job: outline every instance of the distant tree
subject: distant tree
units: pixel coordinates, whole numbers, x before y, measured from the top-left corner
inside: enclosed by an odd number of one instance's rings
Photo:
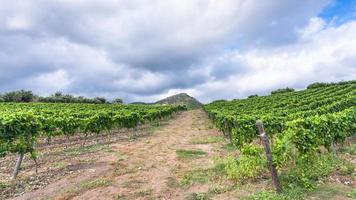
[[[316,83],[313,83],[307,86],[307,89],[311,89],[316,88],[325,87],[331,85],[330,83],[314,82]]]
[[[115,104],[123,104],[123,100],[121,98],[117,98],[113,100],[112,103]]]
[[[256,94],[248,96],[248,98],[252,98],[257,97],[259,96]]]
[[[211,103],[218,103],[227,102],[227,100],[223,99],[218,99],[220,100],[216,100]]]
[[[32,92],[33,91],[18,90],[20,91],[16,91],[5,93],[3,96],[3,100],[6,102],[32,102],[34,100],[35,96]]]
[[[290,92],[296,91],[292,88],[287,87],[287,88],[278,89],[271,92],[272,95],[277,94],[285,93]]]
[[[0,94],[0,102],[4,102],[4,99],[2,94]]]
[[[52,96],[57,97],[62,97],[63,95],[64,94],[60,91],[55,92]]]
[[[105,103],[108,101],[103,97],[95,97],[94,99],[98,101],[100,103]]]

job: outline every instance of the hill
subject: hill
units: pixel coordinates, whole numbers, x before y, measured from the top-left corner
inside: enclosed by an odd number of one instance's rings
[[[175,104],[186,105],[188,109],[196,109],[201,107],[202,105],[199,101],[185,93],[180,93],[166,98],[158,101],[157,100],[156,104]]]

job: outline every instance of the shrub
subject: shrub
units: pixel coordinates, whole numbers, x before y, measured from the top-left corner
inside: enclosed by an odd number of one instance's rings
[[[6,102],[30,102],[34,101],[35,95],[31,92],[33,91],[18,90],[20,91],[16,91],[5,93],[2,98]]]
[[[277,94],[286,93],[291,92],[293,92],[296,91],[292,88],[287,87],[287,88],[278,89],[271,92],[272,95]]]
[[[223,160],[225,172],[229,178],[234,179],[238,181],[241,181],[249,179],[256,179],[266,167],[266,160],[263,155],[263,149],[259,147],[252,145],[247,145],[242,148],[241,153],[242,151],[242,155],[237,158],[232,157],[234,156],[229,156]]]

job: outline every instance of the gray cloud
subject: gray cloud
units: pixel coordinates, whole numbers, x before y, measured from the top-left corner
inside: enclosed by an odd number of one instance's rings
[[[311,19],[330,3],[330,0],[307,1],[302,3],[296,0],[275,0],[266,2],[238,0],[195,0],[191,1],[171,0],[163,1],[153,0],[149,2],[143,0],[77,1],[64,0],[56,1],[21,1],[0,0],[0,91],[19,89],[31,89],[41,94],[49,94],[57,90],[90,96],[101,95],[111,98],[118,96],[131,100],[153,100],[172,93],[182,91],[192,92],[205,101],[217,98],[223,88],[233,80],[240,84],[231,84],[238,89],[257,91],[253,88],[245,88],[240,85],[250,77],[257,76],[261,66],[266,65],[269,71],[277,70],[275,74],[284,66],[271,59],[259,62],[259,58],[271,58],[277,55],[286,68],[298,68],[300,63],[296,62],[294,67],[286,62],[290,58],[283,58],[283,52],[300,53],[300,45],[307,51],[315,46],[302,44],[311,43],[317,47],[318,41],[311,37],[318,32],[318,20],[310,23]],[[333,64],[348,63],[347,67],[355,63],[351,53]],[[245,92],[234,93],[226,92],[221,96],[229,98],[245,95]],[[340,36],[343,32],[323,32],[320,36],[330,34]],[[339,71],[335,75],[334,80],[344,77],[344,73]],[[272,86],[255,84],[262,88],[258,91],[265,91]],[[282,85],[290,82],[272,81],[271,85]],[[329,76],[331,70],[328,62],[324,76]],[[306,77],[294,77],[296,83]],[[321,29],[333,29],[333,27],[321,27]],[[280,67],[272,68],[271,63]],[[311,76],[308,81],[316,80]],[[313,64],[310,69],[316,69]]]

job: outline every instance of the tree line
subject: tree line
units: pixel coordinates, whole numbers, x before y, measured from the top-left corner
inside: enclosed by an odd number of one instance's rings
[[[69,94],[65,94],[61,92],[57,92],[49,96],[45,97],[34,94],[32,91],[26,90],[20,90],[16,91],[13,91],[1,94],[0,95],[0,102],[37,102],[58,103],[89,103],[96,104],[113,103],[122,104],[123,102],[122,98],[117,98],[109,102],[106,98],[102,97],[87,98],[83,96],[74,96]]]

